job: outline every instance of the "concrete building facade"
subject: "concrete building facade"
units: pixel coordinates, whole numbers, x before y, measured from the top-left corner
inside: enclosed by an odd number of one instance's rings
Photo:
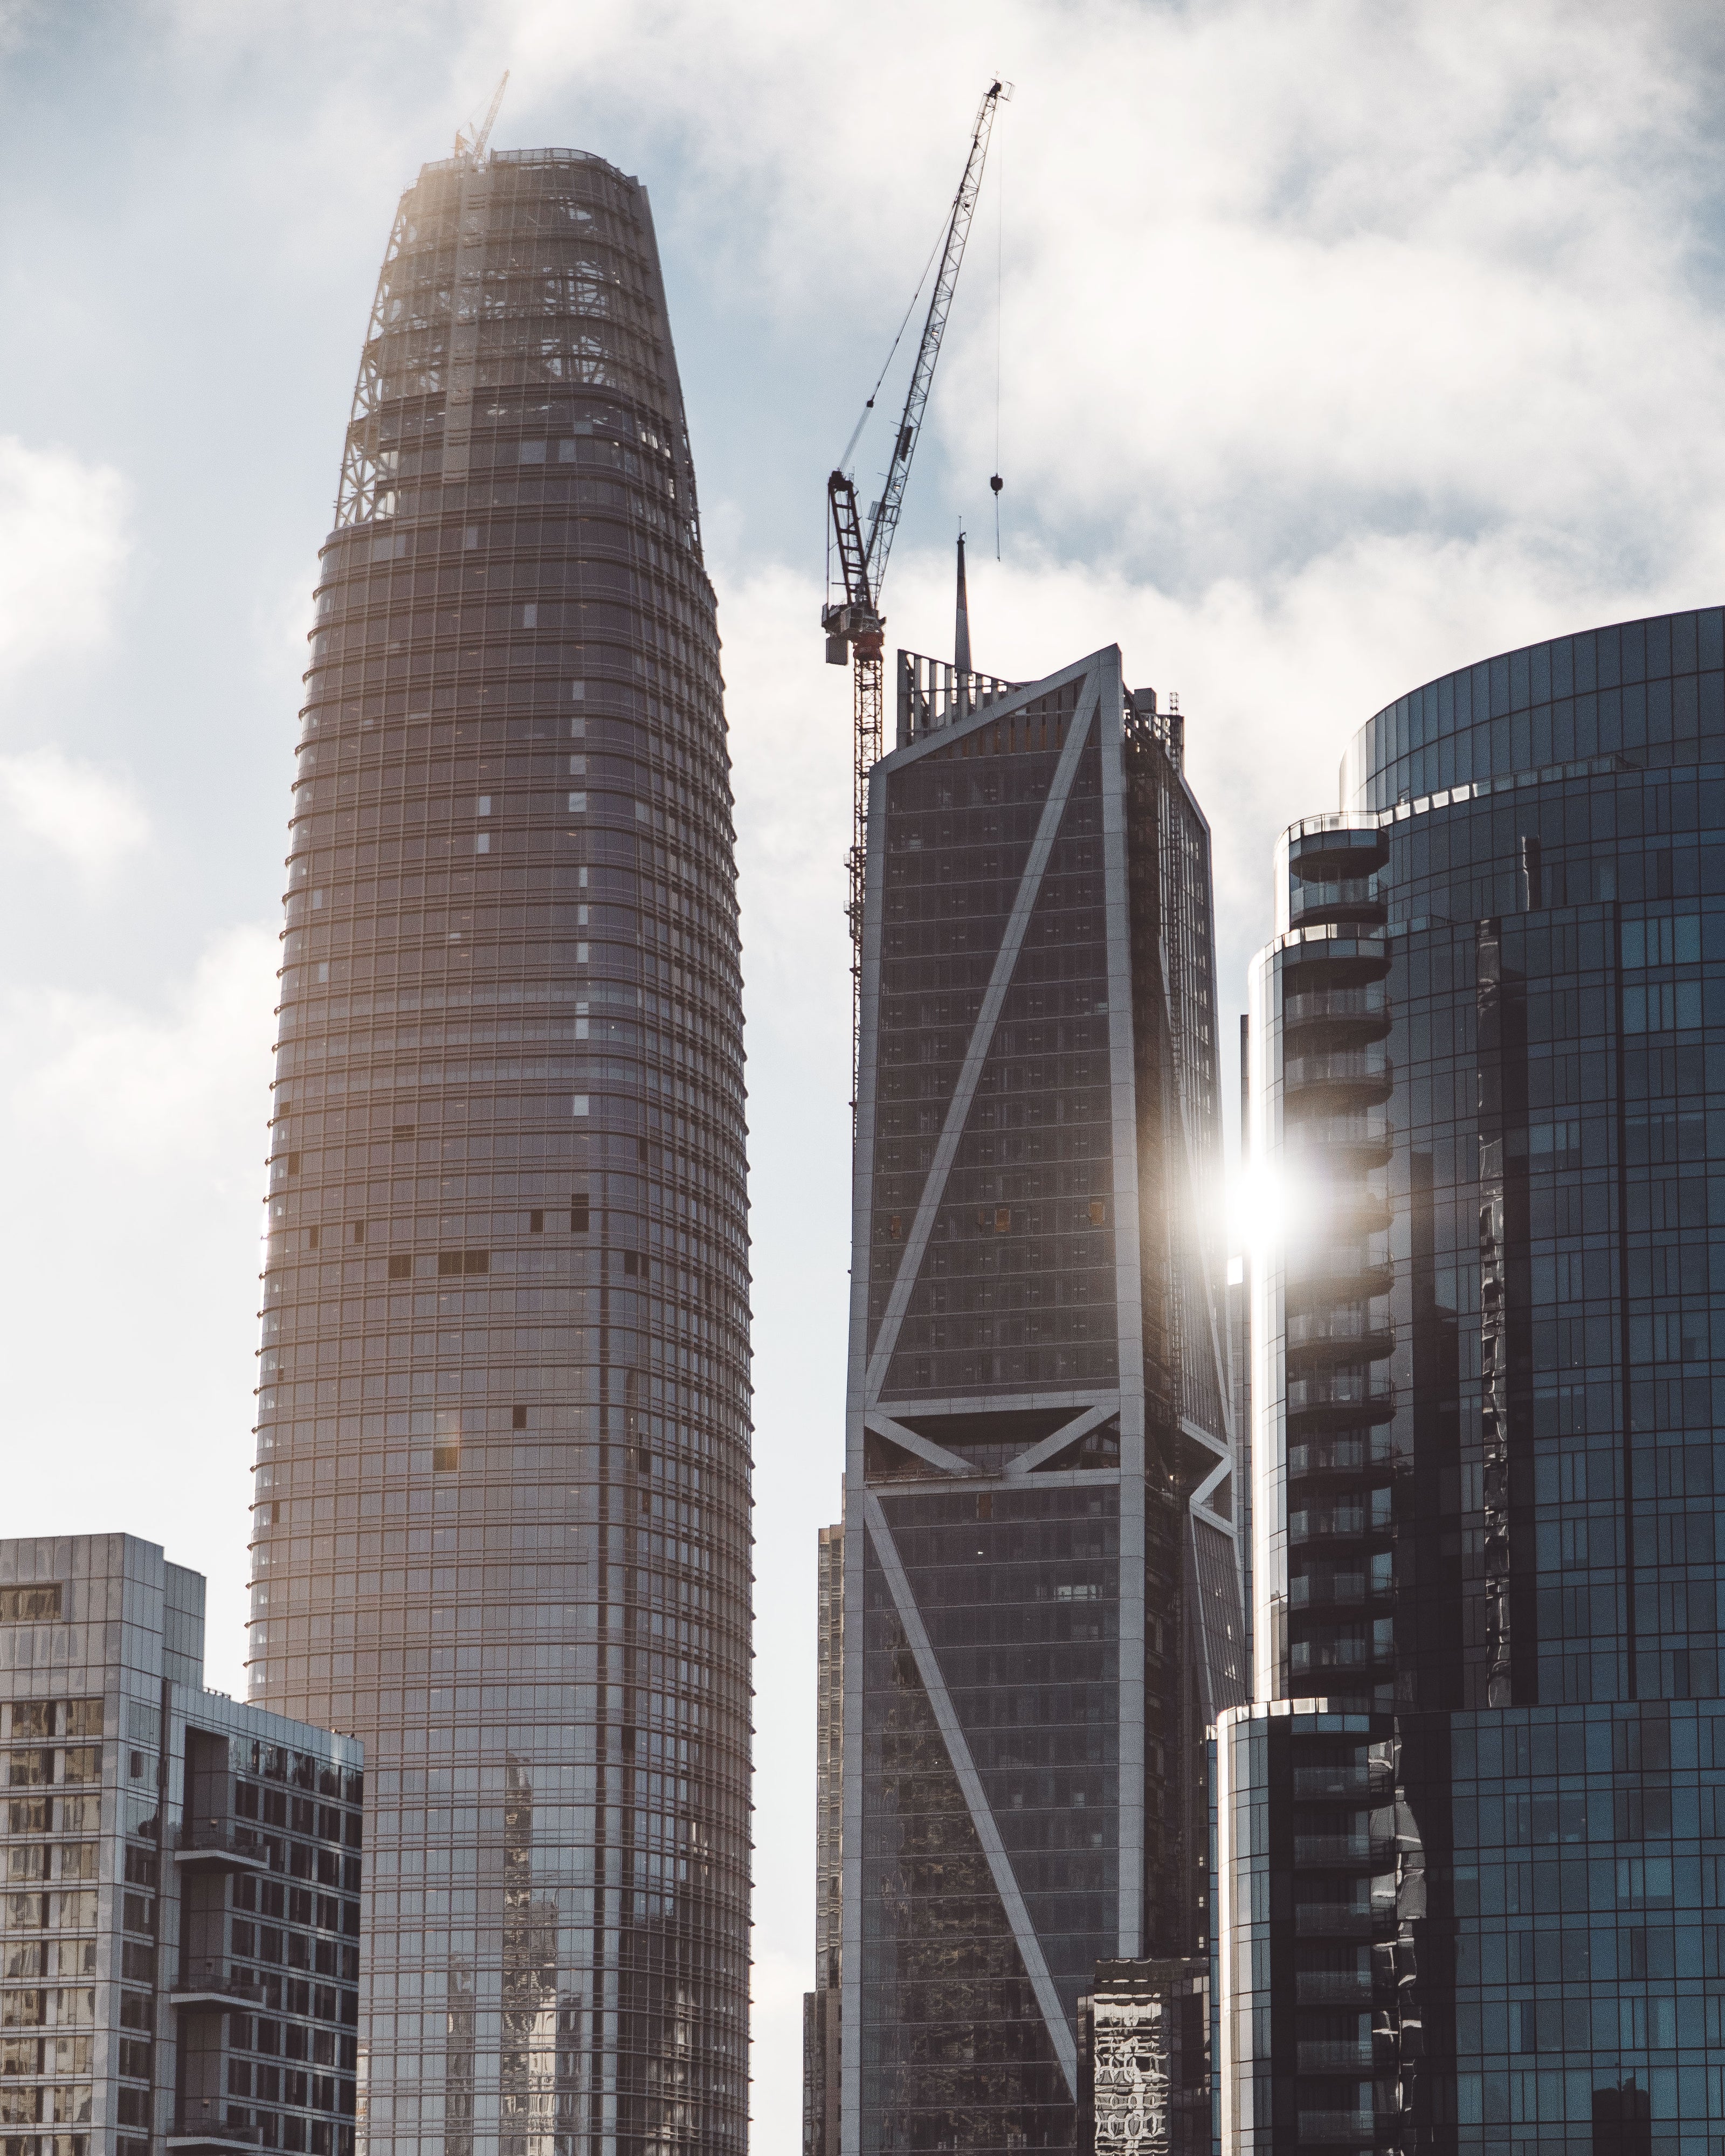
[[[0,2143],[8,2156],[147,2156],[266,2149],[314,2156],[354,2156],[364,1819],[363,1753],[358,1742],[209,1691],[203,1684],[204,1581],[151,1544],[120,1534],[0,1541]]]

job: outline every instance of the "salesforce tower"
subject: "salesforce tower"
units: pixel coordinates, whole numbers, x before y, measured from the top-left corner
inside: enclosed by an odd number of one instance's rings
[[[474,155],[425,166],[398,210],[362,357],[334,527],[322,549],[290,829],[260,1373],[249,1671],[255,1701],[364,1738],[369,1792],[362,2128],[377,2156],[742,2149],[747,2092],[749,1402],[744,1102],[731,804],[717,636],[663,285],[645,190],[595,157],[560,149]]]

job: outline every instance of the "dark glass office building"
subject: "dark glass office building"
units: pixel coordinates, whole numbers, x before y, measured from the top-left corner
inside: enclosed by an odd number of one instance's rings
[[[873,772],[868,826],[845,1512],[839,2146],[844,2156],[1072,2148],[1077,2126],[1079,2015],[1101,1960],[1194,1957],[1207,1941],[1204,1729],[1219,1708],[1245,1696],[1218,1199],[1219,1111],[1209,829],[1182,773],[1182,719],[1123,686],[1120,653],[1111,647],[1028,686],[1009,687],[901,657],[897,746]]]
[[[259,1702],[364,1737],[370,1777],[360,2129],[372,2156],[621,2156],[629,2152],[742,2150],[747,2107],[749,1388],[742,1055],[730,792],[716,631],[665,301],[644,190],[595,157],[547,149],[428,165],[400,203],[362,354],[334,527],[322,551],[290,833],[259,1414],[250,1692]]]
[[[1725,2133],[1725,1711],[1720,1704],[1717,1556],[1725,1472],[1725,1257],[1711,1270],[1725,1224],[1725,620],[1713,609],[1604,628],[1495,658],[1414,690],[1363,728],[1343,764],[1343,811],[1293,825],[1280,859],[1278,934],[1254,970],[1254,1150],[1276,1171],[1279,1222],[1255,1256],[1253,1321],[1257,1707],[1224,1717],[1218,1759],[1223,2138],[1230,2148],[1546,2149],[1717,2156]]]

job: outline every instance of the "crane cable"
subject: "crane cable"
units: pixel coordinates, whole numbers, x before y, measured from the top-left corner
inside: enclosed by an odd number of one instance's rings
[[[872,389],[841,457],[838,469],[848,471],[853,453],[875,404],[876,397],[911,318],[942,246],[950,218],[944,218],[888,353]]]

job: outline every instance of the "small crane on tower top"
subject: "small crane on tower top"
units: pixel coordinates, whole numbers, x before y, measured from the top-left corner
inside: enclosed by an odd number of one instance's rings
[[[978,110],[963,178],[952,202],[932,297],[883,488],[865,530],[853,479],[842,467],[831,472],[827,485],[832,534],[845,597],[822,608],[828,662],[842,665],[849,654],[853,666],[855,720],[854,815],[847,911],[853,939],[854,1019],[860,974],[868,772],[883,753],[884,617],[880,606],[886,566],[980,188],[993,120],[999,104],[1010,99],[1012,85],[998,79],[990,83]],[[848,459],[864,424],[861,420],[845,453]]]
[[[509,71],[506,69],[495,91],[483,121],[476,129],[470,120],[466,131],[458,131],[454,138],[454,155],[458,158],[469,157],[475,164],[482,163],[487,145],[509,78]]]

